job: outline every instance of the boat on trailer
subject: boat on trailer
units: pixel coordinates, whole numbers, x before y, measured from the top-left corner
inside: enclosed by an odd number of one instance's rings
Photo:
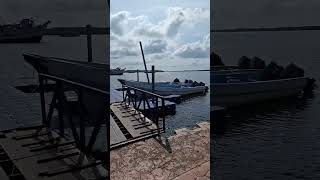
[[[51,75],[64,78],[69,80],[74,81],[100,89],[104,90],[108,90],[109,84],[107,80],[109,66],[106,64],[104,64],[89,62],[73,60],[51,57],[47,57],[34,54],[29,54],[25,53],[27,54],[23,54],[25,61],[31,65],[40,73],[50,74]]]
[[[199,86],[192,86],[191,83],[170,82],[169,82],[155,82],[154,85],[154,93],[157,94],[164,96],[174,95],[178,95],[185,96],[193,94],[204,94],[208,89],[208,87],[203,85]],[[145,90],[151,92],[152,92],[152,83],[135,81],[130,80],[118,79],[118,80],[121,84]]]

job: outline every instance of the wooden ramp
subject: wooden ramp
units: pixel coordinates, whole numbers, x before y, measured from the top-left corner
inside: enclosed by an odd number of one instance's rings
[[[157,136],[164,131],[160,128],[157,128],[156,124],[146,117],[139,111],[135,109],[131,106],[124,102],[115,102],[110,105],[110,134],[111,150],[121,146],[141,140]]]
[[[88,158],[75,147],[74,141],[70,136],[60,137],[56,132],[45,128],[36,129],[15,130],[4,132],[0,138],[0,152],[1,156],[0,165],[0,174],[1,180],[6,176],[10,179],[33,180],[57,180],[98,179],[107,177],[107,173],[101,162]]]

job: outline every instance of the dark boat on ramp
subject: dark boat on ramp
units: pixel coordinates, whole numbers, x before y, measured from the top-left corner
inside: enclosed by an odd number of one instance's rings
[[[59,58],[42,56],[34,54],[25,53],[23,54],[25,61],[31,65],[36,69],[38,73],[44,73],[74,81],[103,90],[106,90],[108,85],[107,81],[108,71],[107,72],[108,65],[104,64],[89,62],[74,60]]]
[[[40,42],[43,36],[45,31],[47,28],[50,21],[44,22],[46,23],[36,25],[33,19],[24,19],[19,22],[20,23],[12,24],[6,24],[0,25],[0,43],[36,43]]]

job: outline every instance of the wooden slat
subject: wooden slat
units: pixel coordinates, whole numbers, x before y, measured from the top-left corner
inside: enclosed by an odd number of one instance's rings
[[[111,144],[116,144],[127,140],[127,139],[123,134],[120,129],[111,115],[110,116],[110,144],[113,145]]]
[[[38,137],[25,139],[19,140],[18,141],[13,138],[17,136],[22,136],[28,134],[34,133],[36,131],[34,130],[29,130],[27,131],[19,131],[16,133],[8,133],[6,134],[7,138],[1,139],[0,140],[0,144],[2,144],[3,149],[7,152],[9,157],[12,159],[19,159],[32,156],[37,154],[39,153],[36,153],[30,152],[30,148],[33,147],[38,147],[42,144],[35,146],[24,147],[21,145],[26,144],[37,142],[41,140],[47,140],[50,138],[47,136],[40,136]],[[58,135],[57,134],[53,134],[53,137],[58,137]],[[60,141],[62,142],[66,141],[64,140]],[[40,152],[43,153],[45,152]]]
[[[96,167],[92,168],[87,168],[81,171],[70,173],[65,173],[52,176],[37,176],[41,172],[50,172],[60,168],[68,168],[76,164],[78,160],[80,155],[77,155],[61,159],[57,159],[53,160],[43,163],[38,163],[39,160],[47,159],[51,157],[57,156],[61,156],[72,153],[80,152],[77,148],[70,149],[70,145],[64,147],[60,147],[48,150],[44,150],[40,152],[30,152],[30,146],[24,147],[21,145],[23,144],[35,142],[47,138],[42,136],[38,138],[24,139],[18,141],[12,138],[17,135],[29,134],[31,131],[25,132],[27,131],[20,132],[20,130],[17,134],[13,132],[6,133],[6,138],[0,139],[0,143],[3,148],[9,157],[25,178],[27,180],[65,180],[71,180],[82,179],[81,176],[83,177],[96,178],[96,174],[97,170]],[[84,166],[90,162],[84,157]],[[73,139],[66,139],[62,138],[62,142],[69,141]],[[53,136],[56,137],[59,135],[53,131]],[[98,171],[102,172],[103,171],[100,166]],[[44,145],[38,145],[33,147],[40,147]],[[68,149],[70,150],[64,151],[64,149]]]
[[[130,113],[124,113],[122,108],[118,105],[121,103],[112,103],[110,107],[110,108],[119,119],[123,125],[131,135],[133,138],[137,138],[143,136],[141,133],[155,129],[157,129],[156,125],[148,118],[142,118],[145,116],[142,114],[133,114],[135,113],[134,111],[130,111],[130,110],[134,109],[131,107],[129,108]],[[153,123],[151,126],[149,126],[142,128],[137,129],[137,128],[134,127],[139,124],[144,123],[144,119],[145,119],[146,123]],[[131,121],[135,119],[139,119],[136,121]],[[131,116],[126,116],[129,114],[131,114]]]

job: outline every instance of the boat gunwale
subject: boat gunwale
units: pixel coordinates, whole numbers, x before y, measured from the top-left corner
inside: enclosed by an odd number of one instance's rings
[[[84,66],[88,66],[98,68],[107,68],[107,66],[110,64],[98,63],[94,62],[90,62],[75,60],[63,58],[52,57],[48,56],[43,56],[35,54],[29,53],[23,53],[23,55],[30,56],[36,58],[42,59],[43,61],[48,60],[46,61],[50,60],[60,62],[58,61],[62,62],[66,62],[70,64],[76,64]],[[91,66],[93,65],[98,65],[96,66]],[[102,67],[102,66],[106,66],[106,67]]]
[[[304,76],[303,77],[289,78],[279,79],[269,80],[265,80],[249,81],[236,82],[228,83],[212,83],[213,86],[216,86],[231,85],[248,84],[252,84],[267,83],[277,82],[286,81],[298,80],[303,79],[307,80],[309,78]]]

